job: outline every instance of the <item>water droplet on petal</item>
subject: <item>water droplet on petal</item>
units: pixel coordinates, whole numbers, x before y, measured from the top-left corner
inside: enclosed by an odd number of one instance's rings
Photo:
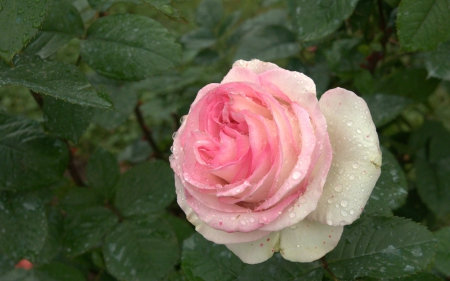
[[[340,184],[339,184],[334,187],[334,188],[336,192],[341,192],[343,190],[343,186]]]
[[[352,121],[348,121],[347,124],[347,126],[352,126],[353,124],[353,122]]]
[[[289,214],[289,217],[292,219],[296,217],[296,213],[293,212]]]
[[[298,171],[295,171],[292,176],[293,179],[295,180],[299,179],[302,175],[302,173]]]
[[[342,207],[347,207],[349,203],[347,200],[342,200],[340,204],[341,204]]]

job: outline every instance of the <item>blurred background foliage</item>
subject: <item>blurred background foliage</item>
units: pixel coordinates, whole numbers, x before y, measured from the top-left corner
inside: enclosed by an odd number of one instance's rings
[[[0,62],[0,128],[3,146],[10,141],[25,151],[21,157],[43,171],[23,174],[15,168],[18,162],[4,147],[1,152],[0,211],[0,223],[0,280],[333,280],[386,280],[441,280],[450,278],[450,43],[450,2],[446,0],[322,0],[316,1],[294,0],[141,0],[67,0],[41,1],[46,9],[42,21],[20,40],[0,41],[3,45],[11,43],[9,52],[0,52],[5,62]],[[326,258],[336,262],[325,268],[322,263],[295,264],[284,261],[277,256],[260,266],[244,266],[226,248],[207,242],[196,234],[176,204],[171,172],[165,162],[170,154],[173,135],[197,93],[204,85],[220,81],[236,59],[250,60],[254,58],[273,62],[284,68],[305,73],[315,81],[319,98],[327,89],[342,87],[353,91],[366,100],[377,128],[383,151],[382,174],[359,223],[346,229],[343,240],[349,243],[355,239],[371,242],[369,233],[353,238],[356,232],[384,227],[400,240],[390,241],[393,250],[349,255],[349,263],[339,264],[346,258],[333,251]],[[5,38],[14,38],[6,15],[18,0],[0,0],[0,27]],[[71,93],[77,82],[92,85],[93,93]],[[26,259],[38,265],[31,271],[16,268],[20,259]],[[53,143],[53,148],[34,142],[21,143],[31,135]],[[147,50],[164,50],[165,62],[146,58],[152,54]],[[403,245],[402,239],[417,231],[420,242]],[[370,254],[374,256],[365,264],[354,263]],[[41,74],[29,78],[26,68]],[[401,254],[399,248],[411,253],[416,259]],[[419,225],[425,226],[434,233],[434,237]],[[50,82],[56,79],[63,82],[56,86]],[[123,49],[121,43],[131,45],[131,49]],[[390,229],[394,222],[402,227]],[[406,218],[400,222],[393,215]]]

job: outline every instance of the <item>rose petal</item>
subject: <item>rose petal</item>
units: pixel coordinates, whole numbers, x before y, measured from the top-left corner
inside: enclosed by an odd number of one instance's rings
[[[233,68],[245,68],[249,69],[254,72],[254,73],[259,74],[272,69],[275,69],[280,68],[277,65],[269,62],[265,62],[255,59],[254,59],[250,61],[238,60],[233,64]]]
[[[199,218],[187,202],[185,195],[184,187],[182,184],[180,179],[175,174],[175,184],[177,196],[177,201],[182,210],[184,211],[189,222],[191,222],[195,227],[196,231],[203,235],[207,239],[215,243],[223,244],[232,243],[243,243],[247,242],[254,241],[270,234],[270,232],[258,230],[246,233],[237,232],[231,233],[226,232],[215,229],[208,226],[202,221]]]
[[[260,230],[271,231],[276,231],[290,226],[297,223],[302,220],[311,212],[316,209],[317,204],[322,194],[323,187],[325,183],[324,181],[329,170],[332,156],[331,145],[328,140],[324,142],[324,147],[323,152],[311,176],[310,175],[311,182],[309,182],[304,193],[294,202],[290,208],[285,211],[274,221],[260,228]]]
[[[280,231],[280,253],[284,258],[293,262],[312,262],[322,257],[335,248],[339,241],[343,231],[343,226],[329,226],[316,222],[312,222],[307,220],[303,220],[296,224]]]
[[[251,70],[246,68],[232,68],[223,79],[221,82],[222,85],[227,83],[234,82],[248,82],[256,84],[259,84],[259,79],[258,75]]]
[[[279,232],[273,232],[268,235],[255,241],[246,243],[228,244],[225,246],[237,256],[244,262],[248,264],[255,264],[263,262],[269,259],[278,249],[276,248],[279,241]]]
[[[331,225],[343,225],[350,224],[359,217],[380,174],[381,156],[376,129],[374,125],[366,103],[352,92],[339,88],[327,91],[319,101],[321,110],[327,121],[329,135],[333,150],[333,161],[324,188],[323,194],[320,199],[316,210],[309,215],[310,219]]]

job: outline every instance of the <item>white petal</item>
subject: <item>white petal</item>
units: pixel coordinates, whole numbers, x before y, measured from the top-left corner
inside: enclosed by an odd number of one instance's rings
[[[366,103],[352,92],[339,88],[327,91],[319,101],[321,110],[327,121],[329,135],[333,151],[333,158],[331,167],[327,177],[322,196],[319,201],[317,209],[308,216],[309,219],[332,225],[345,225],[350,224],[359,217],[381,172],[381,152],[379,146],[378,136]]]
[[[253,242],[245,243],[229,244],[225,246],[230,250],[244,262],[248,264],[255,264],[263,262],[270,258],[278,249],[279,237],[279,232],[272,232],[271,234]]]
[[[262,73],[271,69],[279,68],[277,65],[269,62],[265,62],[255,59],[249,61],[240,60],[236,61],[233,65],[233,67],[240,67],[247,68],[251,70],[255,73],[258,74]]]
[[[320,258],[335,248],[339,241],[343,231],[343,226],[330,226],[319,223],[306,220],[303,220],[297,224],[284,229],[280,232],[280,254],[286,259],[295,262],[311,262]]]

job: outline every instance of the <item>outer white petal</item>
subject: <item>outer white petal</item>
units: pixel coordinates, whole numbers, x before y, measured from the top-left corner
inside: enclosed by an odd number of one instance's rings
[[[225,246],[229,249],[244,262],[248,264],[255,264],[263,262],[270,258],[274,253],[274,252],[278,251],[279,237],[280,236],[279,232],[272,232],[271,234],[253,242],[245,243],[229,244]]]
[[[265,62],[255,59],[254,59],[250,61],[238,60],[233,64],[233,67],[240,67],[247,68],[253,71],[254,73],[259,74],[269,70],[279,68],[277,65],[269,62]]]
[[[339,241],[343,231],[343,226],[330,226],[319,223],[306,220],[303,220],[297,224],[284,229],[280,232],[280,254],[286,259],[295,262],[311,262],[320,258],[335,248]]]
[[[177,201],[179,205],[185,213],[187,218],[195,227],[196,231],[203,235],[206,239],[219,244],[239,243],[243,243],[253,241],[272,233],[268,231],[264,231],[256,230],[251,232],[245,233],[239,232],[229,233],[219,230],[210,227],[200,220],[191,207],[188,205],[185,197],[184,188],[180,179],[175,174],[175,184],[177,196]]]
[[[333,151],[333,158],[331,167],[327,177],[322,196],[319,201],[317,209],[308,216],[309,219],[332,225],[346,225],[351,223],[359,217],[381,172],[381,152],[379,146],[378,136],[366,103],[352,92],[340,88],[336,88],[326,92],[319,101],[320,108],[327,121],[329,135]]]

